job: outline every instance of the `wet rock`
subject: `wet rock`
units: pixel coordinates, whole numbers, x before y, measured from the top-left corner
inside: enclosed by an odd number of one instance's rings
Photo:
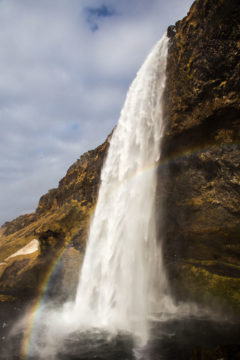
[[[217,347],[214,349],[209,349],[197,348],[192,351],[191,360],[239,360],[240,358],[240,345],[236,345],[232,344],[233,345],[221,345]]]
[[[170,25],[167,30],[167,35],[171,40],[175,35],[176,33],[176,29],[175,25]]]

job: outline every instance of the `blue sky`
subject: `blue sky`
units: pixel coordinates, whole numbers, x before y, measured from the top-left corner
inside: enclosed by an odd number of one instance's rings
[[[108,0],[104,1],[94,0],[0,0],[0,68],[1,72],[0,83],[0,224],[21,214],[33,211],[36,207],[40,196],[51,188],[56,187],[70,165],[79,158],[81,154],[102,143],[117,122],[127,90],[138,69],[153,46],[171,24],[185,16],[193,0]]]

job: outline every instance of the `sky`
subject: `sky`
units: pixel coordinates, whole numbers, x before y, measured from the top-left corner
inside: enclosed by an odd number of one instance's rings
[[[58,186],[58,182],[65,174],[69,166],[73,163],[85,152],[101,144],[117,123],[127,90],[136,73],[153,46],[161,37],[169,26],[186,15],[193,0],[29,0],[0,0],[0,130],[0,225],[19,215],[35,211],[39,198],[50,189]]]

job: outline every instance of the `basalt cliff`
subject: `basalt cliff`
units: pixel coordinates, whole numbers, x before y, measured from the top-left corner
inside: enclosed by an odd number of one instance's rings
[[[170,38],[165,99],[166,128],[162,146],[162,160],[159,170],[158,201],[163,202],[164,215],[162,221],[158,221],[159,233],[165,234],[164,256],[173,293],[179,299],[196,301],[210,305],[240,310],[240,157],[240,106],[239,87],[240,65],[240,3],[236,0],[197,0],[192,6],[186,18],[167,29]]]
[[[192,6],[187,16],[168,29],[169,45],[165,99],[165,133],[162,143],[162,157],[158,169],[158,185],[156,197],[156,213],[159,238],[164,237],[164,259],[173,296],[178,300],[190,300],[231,310],[240,313],[240,172],[240,116],[239,81],[240,68],[239,55],[240,46],[239,19],[240,8],[238,0],[196,0]],[[100,180],[100,174],[109,143],[109,137],[104,144],[80,157],[70,168],[57,189],[51,190],[40,199],[38,207],[35,213],[24,215],[8,223],[4,224],[0,231],[0,300],[5,301],[27,298],[37,294],[38,289],[57,261],[59,262],[58,278],[52,291],[74,292],[78,272],[84,252],[90,220],[95,207]],[[19,255],[15,253],[34,240],[38,240],[38,247],[35,251]]]

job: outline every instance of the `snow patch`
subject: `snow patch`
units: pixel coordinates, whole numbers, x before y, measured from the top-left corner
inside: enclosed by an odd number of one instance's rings
[[[37,239],[33,239],[30,243],[25,246],[4,260],[5,261],[9,260],[9,259],[17,256],[30,254],[35,252],[38,251],[39,247],[39,241]]]

